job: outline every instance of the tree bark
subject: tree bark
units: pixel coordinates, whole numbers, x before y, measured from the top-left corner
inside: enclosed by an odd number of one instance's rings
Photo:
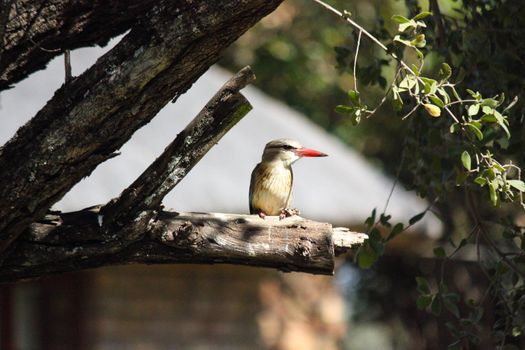
[[[45,221],[33,224],[28,231],[18,240],[15,248],[0,268],[0,282],[11,282],[56,273],[116,264],[145,263],[149,264],[172,263],[226,263],[277,268],[284,271],[298,271],[322,274],[333,274],[335,250],[352,249],[363,243],[366,235],[348,231],[334,230],[330,224],[312,221],[295,216],[281,220],[277,217],[262,219],[255,215],[247,215],[212,213],[186,213],[145,211],[140,213],[132,225],[125,228],[125,233],[107,232],[102,225],[98,206],[77,212],[48,214]],[[134,237],[133,241],[122,241],[119,236]],[[338,231],[338,239],[334,240],[334,231]]]
[[[99,59],[96,64],[84,73],[59,89],[45,107],[0,150],[0,252],[6,249],[29,224],[37,220],[75,184],[94,170],[97,165],[111,157],[131,136],[139,128],[150,121],[166,103],[184,93],[205,70],[217,60],[221,51],[261,18],[277,7],[281,0],[231,0],[218,2],[200,1],[163,1],[159,0],[140,22],[140,27],[134,27],[115,48]]]
[[[75,49],[80,47],[96,45],[104,45],[112,38],[139,24],[145,17],[148,12],[158,1],[154,0],[114,0],[110,1],[94,0],[3,0],[0,15],[0,36],[3,40],[0,46],[0,91],[5,89],[36,71],[44,68],[51,59],[61,54],[67,49]]]
[[[105,225],[124,223],[134,218],[135,213],[148,209],[157,209],[166,195],[173,189],[214,145],[239,121],[252,109],[251,105],[239,91],[254,80],[255,76],[250,67],[245,67],[225,83],[196,116],[164,151],[117,199],[113,200],[103,208],[104,220]]]

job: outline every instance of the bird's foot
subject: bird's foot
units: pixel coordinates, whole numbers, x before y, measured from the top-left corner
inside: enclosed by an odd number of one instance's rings
[[[258,215],[261,219],[265,219],[266,215],[267,216],[263,211],[259,211]]]
[[[282,220],[287,217],[293,216],[296,215],[300,215],[300,211],[296,208],[283,208],[279,216],[279,219]]]

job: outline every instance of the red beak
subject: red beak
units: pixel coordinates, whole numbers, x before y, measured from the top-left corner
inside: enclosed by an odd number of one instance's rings
[[[326,154],[321,152],[313,149],[303,148],[297,148],[299,149],[295,149],[296,156],[297,155],[301,157],[324,157],[328,155]]]

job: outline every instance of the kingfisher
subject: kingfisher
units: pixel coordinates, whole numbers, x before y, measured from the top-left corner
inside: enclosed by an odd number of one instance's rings
[[[291,196],[293,181],[293,174],[291,165],[302,157],[323,157],[328,155],[316,150],[302,147],[298,141],[287,139],[277,139],[267,143],[264,149],[261,162],[257,164],[252,172],[249,193],[249,200],[250,214],[257,214],[264,219],[267,215],[274,216],[279,215],[280,219],[299,213],[296,209],[290,209]]]

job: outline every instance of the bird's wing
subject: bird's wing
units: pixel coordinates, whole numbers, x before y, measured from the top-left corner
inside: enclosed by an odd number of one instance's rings
[[[257,179],[256,178],[258,172],[258,168],[259,168],[261,164],[259,162],[252,172],[251,177],[249,191],[249,204],[250,214],[256,214],[256,208],[252,206],[253,197],[253,193]]]
[[[286,207],[284,208],[290,208],[291,200],[292,200],[293,184],[293,172],[291,167],[289,168],[290,172],[290,189],[286,203]]]

